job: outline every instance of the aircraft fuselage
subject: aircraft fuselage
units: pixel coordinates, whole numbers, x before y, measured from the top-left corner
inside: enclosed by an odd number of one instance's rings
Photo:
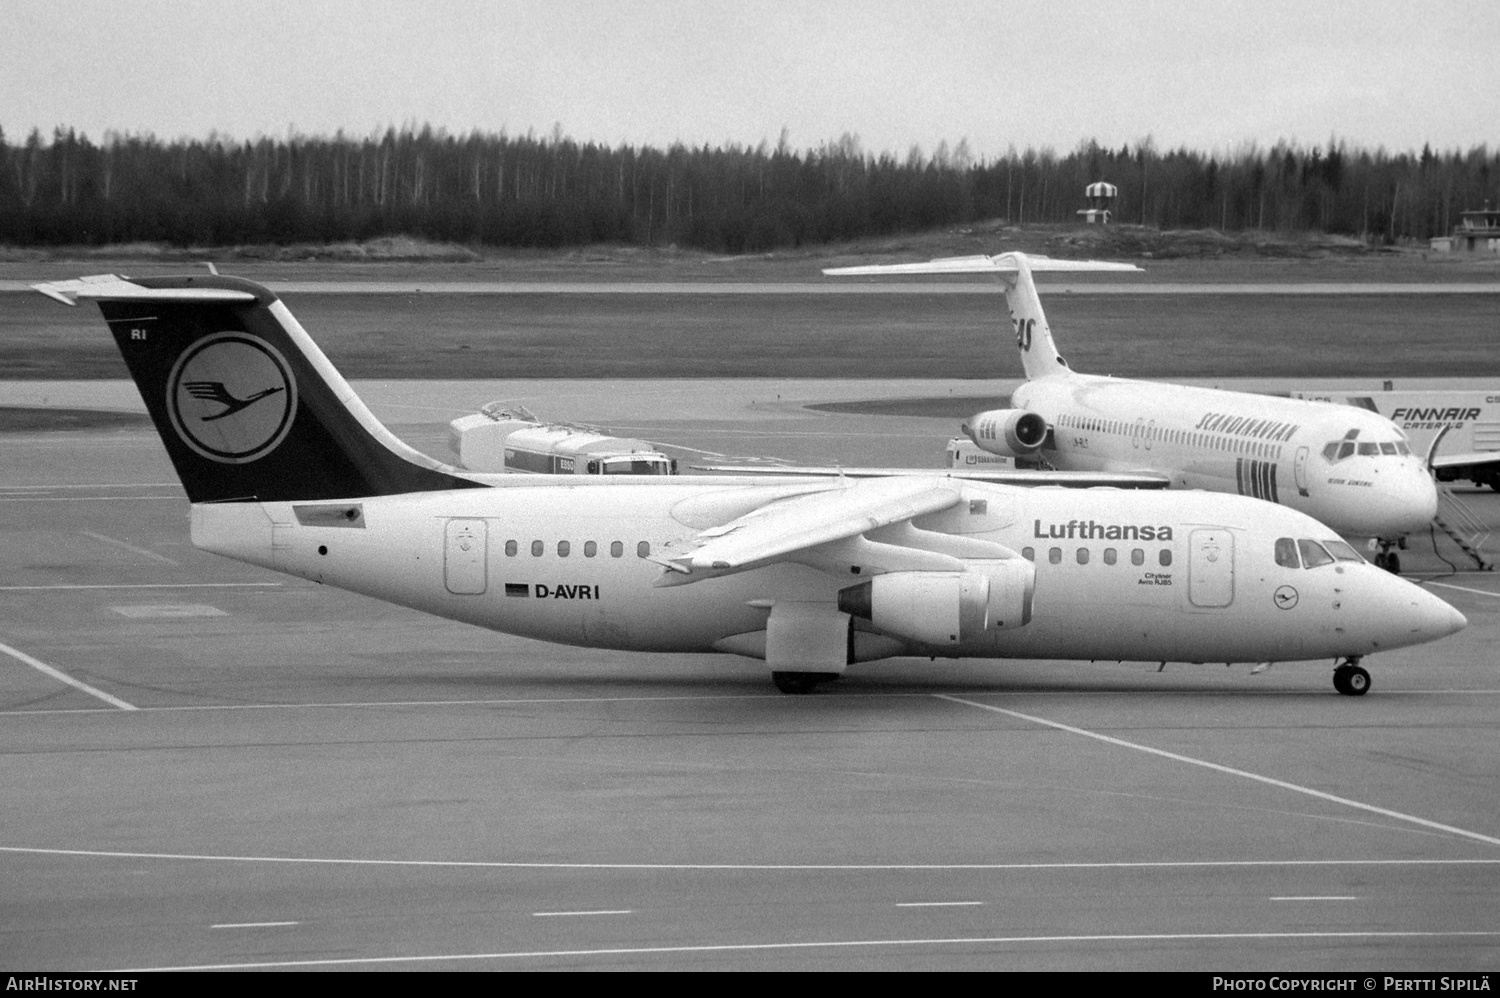
[[[833,612],[841,590],[872,575],[780,562],[721,577],[664,587],[662,559],[692,548],[699,533],[779,498],[841,487],[833,481],[746,485],[743,479],[695,479],[597,487],[557,485],[430,492],[336,502],[195,504],[192,540],[201,549],[490,629],[561,643],[625,650],[756,654],[772,603],[797,603]],[[1328,541],[1332,533],[1303,514],[1247,499],[1188,491],[1149,494],[1115,490],[1025,489],[967,482],[956,507],[912,520],[915,528],[997,543],[1028,558],[1035,566],[1034,604],[1027,624],[985,631],[940,648],[864,630],[851,660],[898,654],[1065,659],[1208,661],[1279,661],[1355,656],[1423,641],[1455,629],[1454,612],[1434,597],[1355,558],[1311,567],[1277,564],[1277,541]]]
[[[1015,391],[1012,405],[1041,414],[1052,428],[1051,438],[1040,454],[1051,465],[1064,470],[1133,472],[1154,469],[1170,476],[1172,487],[1226,492],[1268,500],[1305,513],[1347,536],[1394,538],[1425,527],[1436,512],[1436,489],[1419,456],[1412,453],[1400,431],[1380,415],[1345,406],[1177,385],[1071,374],[1028,381]]]

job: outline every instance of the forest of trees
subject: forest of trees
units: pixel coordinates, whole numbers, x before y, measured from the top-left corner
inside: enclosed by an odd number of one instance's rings
[[[1400,153],[1347,148],[1342,142],[1309,149],[1285,143],[1216,156],[1186,149],[1159,151],[1150,140],[1114,150],[1089,142],[1066,154],[1028,149],[992,159],[975,158],[965,141],[927,153],[914,146],[905,157],[866,153],[853,135],[806,151],[778,145],[659,148],[578,143],[562,135],[453,134],[410,127],[359,138],[347,136],[162,141],[152,136],[107,134],[98,144],[68,128],[47,139],[35,130],[19,144],[0,130],[0,243],[34,246],[148,241],[197,246],[338,242],[398,234],[480,246],[553,247],[598,243],[683,246],[728,253],[760,251],[1000,218],[1019,224],[1072,222],[1086,184],[1101,179],[1118,185],[1117,221],[1170,229],[1321,231],[1385,242],[1447,234],[1464,211],[1496,197],[1500,156],[1483,145],[1464,151]]]

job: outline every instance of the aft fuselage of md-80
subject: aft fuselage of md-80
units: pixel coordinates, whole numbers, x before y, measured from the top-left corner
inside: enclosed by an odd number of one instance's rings
[[[1299,512],[1249,498],[1204,493],[1016,487],[927,474],[870,478],[537,476],[483,475],[448,466],[408,447],[379,423],[279,299],[259,284],[218,275],[130,280],[105,275],[36,286],[62,302],[96,299],[188,495],[193,544],[211,552],[456,620],[553,642],[632,651],[723,652],[763,659],[781,690],[806,693],[852,664],[895,656],[1249,662],[1345,658],[1333,677],[1341,693],[1364,693],[1370,677],[1352,661],[1370,653],[1441,638],[1466,625],[1463,616],[1436,596],[1367,564],[1330,530]]]
[[[1437,489],[1420,456],[1413,454],[1402,431],[1385,418],[1358,408],[1186,386],[1100,377],[1069,372],[1024,383],[1012,394],[1013,407],[1043,415],[1052,431],[1036,455],[1059,469],[1128,472],[1155,469],[1170,477],[1172,487],[1236,493],[1275,502],[1306,513],[1346,536],[1391,539],[1425,528],[1437,511]],[[982,412],[966,428],[981,448],[990,443]]]

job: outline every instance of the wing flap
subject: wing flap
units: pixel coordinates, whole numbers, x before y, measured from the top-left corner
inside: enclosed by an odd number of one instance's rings
[[[707,538],[697,549],[670,559],[672,571],[691,574],[701,571],[723,574],[794,556],[814,548],[957,505],[962,497],[955,484],[931,476],[857,481],[842,487],[775,502],[700,536]]]

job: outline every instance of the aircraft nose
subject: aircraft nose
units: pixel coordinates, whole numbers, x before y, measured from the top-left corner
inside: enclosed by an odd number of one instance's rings
[[[1438,496],[1435,482],[1430,474],[1419,468],[1404,468],[1399,472],[1382,482],[1380,490],[1368,498],[1366,508],[1373,536],[1391,538],[1425,529],[1437,514]]]
[[[1391,578],[1391,581],[1400,581],[1403,585],[1390,594],[1394,612],[1391,619],[1407,634],[1402,643],[1411,644],[1432,641],[1455,633],[1467,626],[1468,621],[1462,613],[1442,599],[1427,590],[1406,581]]]

